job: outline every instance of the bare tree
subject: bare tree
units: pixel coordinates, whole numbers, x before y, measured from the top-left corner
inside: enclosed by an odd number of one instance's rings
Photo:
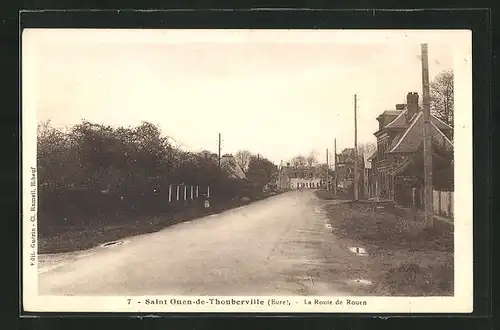
[[[454,99],[454,75],[452,70],[444,70],[435,77],[431,83],[430,88],[430,105],[432,114],[441,119],[453,127]]]
[[[302,156],[303,155],[299,155],[295,157],[291,160],[291,162],[292,166],[300,168],[300,167],[304,167],[307,165],[307,161],[306,157]]]
[[[358,146],[358,154],[367,157],[371,156],[377,149],[377,144],[374,142],[366,142],[359,145]]]
[[[252,155],[248,150],[238,150],[240,151],[236,152],[235,157],[237,163],[241,169],[245,172],[247,172]]]
[[[307,166],[312,167],[318,164],[317,155],[319,154],[315,151],[311,151],[309,155],[306,158],[306,160]]]

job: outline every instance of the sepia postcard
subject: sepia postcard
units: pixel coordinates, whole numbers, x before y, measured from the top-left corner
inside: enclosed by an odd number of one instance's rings
[[[21,35],[22,119],[22,303],[25,312],[98,312],[161,313],[184,312],[360,313],[398,313],[473,312],[472,127],[472,34],[466,30],[179,30],[109,29],[25,29]]]

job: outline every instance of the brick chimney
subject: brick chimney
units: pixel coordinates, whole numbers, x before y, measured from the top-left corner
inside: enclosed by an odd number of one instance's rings
[[[419,97],[418,93],[414,92],[411,92],[407,94],[407,107],[406,120],[408,124],[416,113],[418,113],[419,109],[418,103]]]

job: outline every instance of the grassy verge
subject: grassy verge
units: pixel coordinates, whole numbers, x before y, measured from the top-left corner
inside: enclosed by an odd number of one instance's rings
[[[323,200],[349,200],[350,198],[345,194],[340,193],[334,194],[333,191],[328,191],[324,189],[320,189],[322,190],[316,190],[315,193],[317,197]]]
[[[154,216],[130,217],[124,217],[98,222],[89,226],[74,226],[50,228],[50,234],[39,235],[38,242],[38,251],[40,254],[49,253],[59,253],[80,251],[92,248],[108,242],[122,239],[127,237],[156,232],[172,225],[183,222],[195,219],[252,203],[275,195],[273,194],[264,193],[249,200],[235,199],[222,202],[212,202],[211,207],[206,209],[199,203],[194,204],[176,212]]]
[[[374,281],[374,285],[362,287],[366,294],[400,296],[446,296],[453,295],[453,227],[441,222],[436,222],[433,229],[427,229],[422,221],[414,220],[408,217],[397,216],[392,212],[367,203],[345,203],[325,207],[335,234],[341,239],[348,241],[350,246],[356,246],[365,248],[369,256],[355,258],[365,258],[365,270],[363,276]]]

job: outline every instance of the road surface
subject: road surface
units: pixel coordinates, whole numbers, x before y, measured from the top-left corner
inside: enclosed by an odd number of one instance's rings
[[[39,256],[48,259],[61,259],[52,265],[39,268],[39,291],[41,295],[246,295],[349,295],[344,286],[337,284],[317,269],[326,269],[332,260],[322,252],[327,246],[330,251],[341,248],[335,246],[335,238],[326,225],[327,219],[321,207],[326,201],[319,200],[312,191],[293,191],[214,215],[169,227],[157,233],[138,236],[125,239],[125,244],[108,247],[100,247],[68,257],[64,255]],[[339,283],[347,279],[338,278]]]

